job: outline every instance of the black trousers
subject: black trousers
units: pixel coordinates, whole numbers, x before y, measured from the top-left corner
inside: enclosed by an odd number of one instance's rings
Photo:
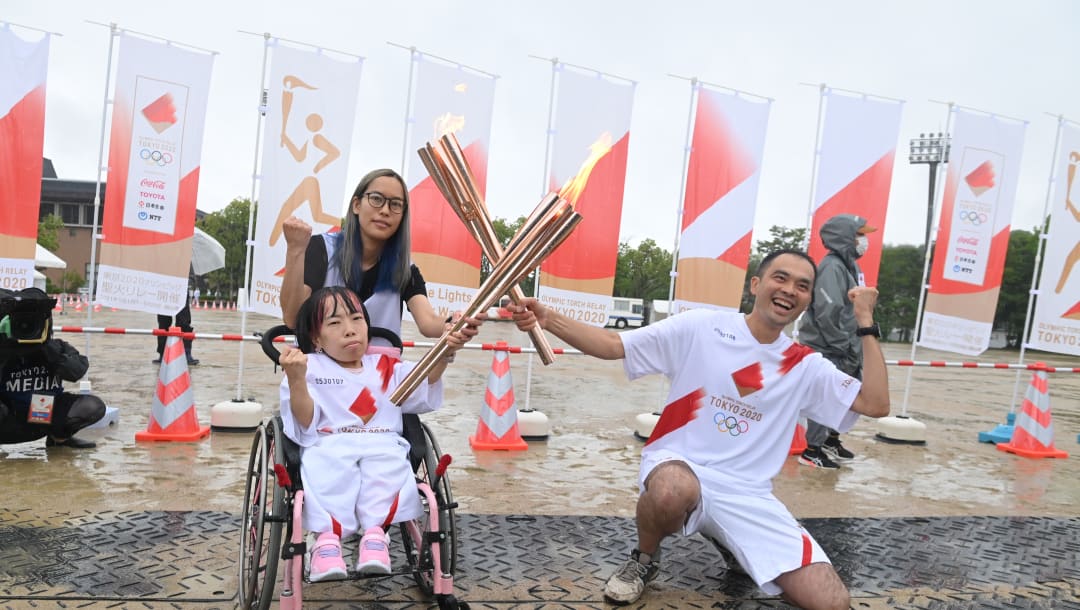
[[[69,438],[82,429],[100,420],[106,414],[106,405],[98,396],[65,392],[57,396],[54,402],[52,420],[50,424],[27,423],[27,409],[15,409],[6,404],[0,405],[0,444],[22,443],[36,440],[49,435],[62,439]]]
[[[172,316],[162,315],[157,315],[158,328],[167,330],[172,326],[177,326],[184,332],[193,332],[193,328],[191,324],[191,313],[189,305],[185,305],[175,316],[175,324]],[[167,338],[163,336],[157,336],[157,352],[160,360],[163,353]],[[192,341],[188,339],[183,340],[186,355],[190,358],[192,350]]]

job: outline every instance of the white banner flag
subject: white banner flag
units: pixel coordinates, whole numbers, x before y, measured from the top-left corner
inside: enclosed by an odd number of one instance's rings
[[[34,42],[23,40],[9,27],[0,27],[0,141],[0,289],[19,290],[33,286],[34,264],[40,202],[44,129],[46,76],[49,50],[49,34]]]
[[[462,309],[473,297],[479,284],[481,248],[437,189],[416,152],[427,143],[449,133],[454,133],[466,156],[482,195],[485,191],[495,83],[495,77],[425,58],[421,54],[417,68],[417,81],[412,116],[412,126],[408,148],[409,158],[406,180],[410,195],[410,226],[413,259],[424,276],[431,305],[440,316]]]
[[[349,146],[352,137],[362,63],[361,59],[338,60],[321,53],[287,47],[270,41],[272,48],[261,172],[250,298],[251,310],[276,317],[281,315],[279,299],[286,247],[282,234],[282,224],[289,216],[297,216],[312,226],[314,235],[339,228],[348,199],[347,174]]]
[[[749,259],[761,166],[771,101],[764,99],[752,99],[748,96],[699,88],[685,193],[673,314],[698,307],[738,310]]]
[[[1050,220],[1029,347],[1053,352],[1080,356],[1080,128],[1066,124],[1062,126],[1061,149],[1057,160],[1055,193],[1050,214]]]
[[[919,344],[926,347],[975,356],[988,349],[1008,245],[1026,124],[1014,120],[954,110],[956,114],[939,225]]]
[[[204,127],[213,55],[124,34],[120,39],[109,152],[109,173],[104,205],[100,267],[96,282],[96,302],[102,305],[168,315],[176,314],[186,303]]]
[[[867,235],[869,242],[867,252],[857,260],[865,285],[876,286],[902,110],[902,102],[872,98],[863,95],[853,96],[826,89],[823,94],[827,102],[816,179],[808,253],[819,264],[828,252],[821,240],[820,229],[826,221],[839,214],[855,214],[866,219],[866,224],[876,230]]]
[[[556,123],[552,146],[550,184],[583,215],[583,220],[566,240],[541,266],[539,298],[544,304],[585,323],[602,327],[607,323],[612,301],[630,134],[630,128],[635,84],[624,80],[615,81],[599,73],[585,73],[559,65]]]

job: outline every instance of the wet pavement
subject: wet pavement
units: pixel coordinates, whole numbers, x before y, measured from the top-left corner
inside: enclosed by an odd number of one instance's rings
[[[1031,375],[1008,370],[893,367],[889,367],[894,414],[899,414],[908,385],[907,414],[928,426],[926,446],[894,445],[875,440],[876,422],[862,420],[844,441],[858,456],[836,472],[808,469],[789,459],[775,482],[778,495],[829,550],[860,607],[1080,607],[1076,566],[1080,548],[1080,468],[1075,455],[1066,460],[1029,460],[976,442],[977,433],[1003,424],[1015,391],[1019,405]],[[96,450],[45,449],[43,441],[0,447],[0,474],[5,482],[0,524],[0,607],[141,607],[226,608],[235,606],[237,533],[251,433],[218,431],[195,443],[135,443],[134,433],[145,429],[158,371],[153,336],[64,333],[58,335],[90,355],[92,390],[120,411],[117,425],[79,435],[100,442]],[[426,417],[444,451],[454,457],[451,474],[462,534],[459,589],[474,607],[602,607],[598,588],[630,544],[640,442],[633,437],[634,416],[659,408],[666,387],[658,377],[626,383],[619,364],[568,354],[547,368],[523,354],[510,355],[518,409],[533,407],[550,417],[551,435],[523,452],[473,452],[467,440],[475,431],[492,358],[490,351],[466,350],[450,369],[444,410]],[[190,369],[199,421],[209,425],[212,405],[241,396],[261,403],[268,417],[276,408],[279,375],[254,343],[196,340],[195,355],[202,363]],[[776,605],[751,586],[732,586],[713,550],[697,539],[673,538],[668,556],[674,563],[649,591],[647,607],[754,607]],[[1057,448],[1076,454],[1080,424],[1080,374],[1050,374],[1049,390]],[[390,592],[409,589],[408,578],[342,589],[336,584],[309,607],[357,607],[344,599],[366,599],[376,607],[410,607],[419,601]],[[237,311],[194,311],[196,333],[239,333],[241,316]],[[95,312],[93,327],[153,328],[152,314]],[[488,323],[480,339],[526,346],[526,337],[507,323]],[[1027,358],[1075,368],[1080,359],[1029,352]],[[915,359],[958,361],[969,358],[919,349]],[[887,359],[908,359],[911,345],[886,345]],[[86,325],[85,313],[56,316],[56,325]],[[249,315],[248,333],[274,325],[267,316]],[[1016,352],[987,352],[980,361],[1015,362]],[[57,553],[34,553],[36,541],[61,541]],[[152,557],[130,566],[136,548]],[[242,351],[244,364],[241,389],[237,366]]]

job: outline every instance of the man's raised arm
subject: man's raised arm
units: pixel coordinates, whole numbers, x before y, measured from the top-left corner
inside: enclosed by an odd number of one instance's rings
[[[536,298],[527,298],[519,305],[510,303],[506,308],[513,313],[513,318],[519,329],[526,332],[538,325],[573,347],[588,355],[607,360],[622,359],[625,355],[622,341],[617,333],[606,329],[588,325],[570,318],[542,304]]]

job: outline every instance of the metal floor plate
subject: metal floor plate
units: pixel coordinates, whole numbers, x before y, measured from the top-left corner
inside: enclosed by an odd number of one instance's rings
[[[221,512],[117,512],[45,515],[0,509],[0,608],[235,608],[236,602],[239,516]],[[1080,609],[1080,518],[945,517],[939,518],[811,519],[802,521],[829,554],[852,594],[854,608],[992,608],[1011,609],[1029,608]],[[474,608],[606,608],[601,595],[603,582],[625,556],[635,537],[631,519],[607,517],[478,515],[458,514],[458,566],[454,592]],[[785,608],[783,601],[765,596],[747,577],[728,572],[718,553],[702,538],[676,536],[665,541],[663,570],[636,608]],[[305,608],[413,608],[426,605],[408,574],[395,577],[304,586]],[[394,556],[395,568],[401,567],[404,558]]]

